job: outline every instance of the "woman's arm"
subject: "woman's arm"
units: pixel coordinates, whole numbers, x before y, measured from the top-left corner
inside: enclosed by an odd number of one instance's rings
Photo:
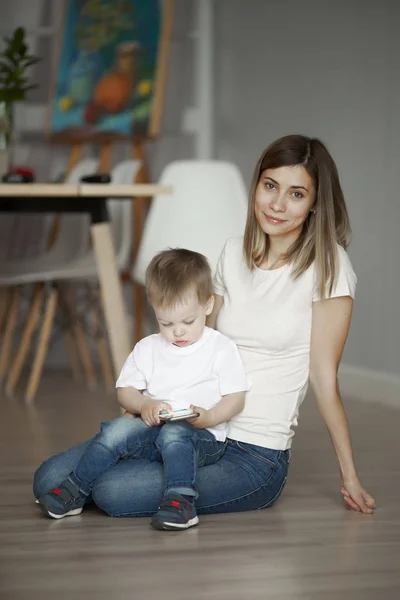
[[[313,304],[312,319],[311,348],[310,380],[317,399],[318,406],[329,432],[339,463],[342,481],[342,492],[345,502],[350,509],[365,513],[372,513],[375,506],[375,501],[362,487],[356,472],[347,421],[339,390],[337,374],[344,347],[347,337],[351,319],[353,302],[351,297],[347,296],[320,301]]]
[[[214,299],[215,299],[212,313],[207,317],[207,321],[206,323],[208,327],[215,329],[217,317],[220,310],[223,305],[224,301],[223,296],[220,296],[216,294],[214,294]]]

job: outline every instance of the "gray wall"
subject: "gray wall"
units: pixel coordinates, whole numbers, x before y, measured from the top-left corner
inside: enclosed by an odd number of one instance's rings
[[[350,255],[359,279],[353,323],[345,354],[345,363],[400,374],[400,320],[397,309],[400,293],[400,243],[398,233],[400,218],[397,178],[400,123],[398,100],[400,96],[400,44],[397,28],[400,18],[400,3],[393,0],[279,0],[215,0],[216,74],[216,156],[237,163],[248,183],[258,155],[268,143],[284,134],[296,132],[319,136],[326,142],[337,162],[348,203],[354,232]],[[194,150],[191,136],[182,132],[181,121],[184,109],[193,103],[192,78],[193,41],[191,37],[195,0],[176,0],[177,7],[172,42],[162,130],[159,140],[147,147],[152,179],[156,179],[164,165],[174,159],[192,157]],[[1,27],[16,26],[29,16],[30,22],[46,28],[57,17],[61,0],[0,0]],[[49,175],[52,157],[65,159],[68,150],[62,148],[55,155],[46,145],[40,119],[27,119],[31,131],[20,134],[21,161],[36,166],[41,179]],[[31,95],[32,106],[41,107],[46,101],[50,79],[50,56],[53,42],[47,38],[38,39],[38,51],[47,49],[45,63],[38,67],[37,74],[41,87]],[[127,155],[129,148],[121,147],[114,159]]]
[[[397,29],[400,18],[400,3],[389,0],[303,0],[283,0],[276,2],[261,0],[217,0],[216,7],[217,55],[216,78],[216,94],[217,156],[238,163],[248,183],[259,153],[265,146],[276,138],[289,133],[300,133],[320,137],[328,146],[337,162],[349,208],[353,227],[353,239],[349,253],[358,276],[358,285],[353,322],[344,358],[348,364],[400,374],[400,321],[398,308],[400,293],[400,210],[399,165],[400,113],[399,107],[400,75],[400,42]]]

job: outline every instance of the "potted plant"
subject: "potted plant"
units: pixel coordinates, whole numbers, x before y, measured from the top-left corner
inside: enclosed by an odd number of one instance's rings
[[[28,91],[37,87],[34,83],[28,84],[27,70],[41,59],[30,54],[28,46],[26,42],[26,35],[24,27],[18,27],[14,32],[10,38],[4,38],[5,46],[3,50],[0,54],[0,150],[7,151],[12,136],[13,124],[13,103],[25,100]]]

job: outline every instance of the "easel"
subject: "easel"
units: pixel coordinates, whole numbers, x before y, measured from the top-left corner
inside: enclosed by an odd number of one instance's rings
[[[169,48],[169,41],[171,37],[173,22],[173,16],[175,0],[165,0],[161,17],[161,23],[159,35],[159,43],[157,51],[157,62],[154,80],[154,88],[150,121],[146,135],[147,139],[156,139],[160,129],[164,90],[166,82],[167,67]],[[132,200],[132,239],[131,264],[133,265],[137,256],[141,239],[145,215],[149,205],[149,197],[137,197]],[[139,284],[133,281],[132,292],[132,311],[135,321],[135,327],[134,342],[138,341],[143,337],[144,331],[143,325],[144,311],[144,288]],[[131,139],[132,147],[132,157],[142,163],[136,177],[136,183],[149,183],[148,171],[143,148],[143,139]],[[111,169],[112,140],[103,140],[98,142],[100,146],[99,157],[99,173],[108,173]],[[68,162],[67,175],[74,168],[81,158],[83,149],[83,142],[78,142],[72,148]],[[55,55],[54,66],[55,70],[62,54],[63,49],[60,42]],[[54,100],[56,85],[56,77],[54,76],[50,97]],[[123,281],[132,281],[132,273],[123,273],[122,277]],[[63,137],[63,133],[59,133],[54,137],[65,142],[68,135]],[[53,237],[57,233],[57,224],[53,230]],[[65,23],[66,9],[61,23]],[[63,35],[59,35],[59,40],[63,40]],[[124,63],[124,72],[126,67]]]

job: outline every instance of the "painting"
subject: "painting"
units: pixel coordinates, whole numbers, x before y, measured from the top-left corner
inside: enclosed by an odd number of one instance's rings
[[[65,0],[64,14],[51,100],[50,130],[53,140],[73,142],[111,140],[115,138],[143,138],[156,136],[159,128],[169,39],[172,20],[172,0]]]

